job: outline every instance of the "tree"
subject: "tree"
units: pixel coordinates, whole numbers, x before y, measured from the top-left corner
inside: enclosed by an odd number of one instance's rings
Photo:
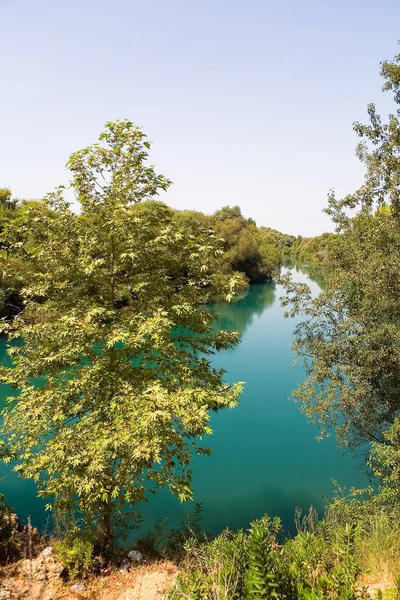
[[[143,132],[128,121],[109,122],[98,143],[73,154],[68,163],[80,212],[75,214],[63,196],[62,187],[48,196],[43,205],[32,205],[23,228],[18,223],[7,228],[9,248],[3,260],[3,269],[9,268],[9,257],[19,251],[31,265],[31,274],[22,292],[26,309],[2,330],[9,335],[9,353],[13,360],[13,368],[1,368],[1,378],[19,392],[3,413],[4,460],[16,459],[15,471],[38,482],[40,495],[53,496],[56,508],[64,514],[80,515],[87,525],[94,524],[106,549],[112,542],[114,516],[121,507],[144,501],[148,492],[165,485],[182,500],[192,498],[190,461],[193,453],[210,453],[198,440],[211,432],[208,412],[235,405],[241,386],[223,383],[223,371],[214,369],[207,356],[236,344],[236,334],[212,331],[213,315],[205,307],[214,291],[208,264],[221,249],[213,234],[196,238],[177,228],[164,204],[150,200],[172,183],[146,164],[150,144]],[[22,337],[23,345],[12,343]]]
[[[6,210],[12,210],[16,207],[17,203],[17,201],[13,199],[12,198],[12,194],[11,189],[7,188],[0,188],[0,207],[1,211]]]
[[[247,220],[243,216],[240,207],[236,205],[232,207],[228,205],[216,211],[213,216],[216,222],[223,221],[227,220],[236,219],[240,221],[243,226],[247,224]]]
[[[22,310],[22,302],[20,294],[21,282],[21,276],[25,271],[25,265],[18,256],[14,261],[13,268],[9,268],[7,272],[2,271],[0,277],[0,317],[11,318]],[[23,218],[26,202],[12,198],[12,191],[8,188],[0,188],[0,251],[6,249],[8,243],[4,233],[9,223]]]
[[[277,247],[273,238],[264,231],[251,224],[241,215],[239,207],[224,207],[214,214],[214,228],[216,235],[222,239],[225,252],[221,259],[221,270],[227,272],[236,271],[245,274],[250,283],[260,282],[271,278],[274,271],[279,265],[281,254]]]
[[[295,397],[302,402],[306,414],[321,426],[322,434],[328,433],[329,427],[334,427],[340,441],[353,446],[367,442],[388,446],[398,437],[387,433],[400,415],[400,150],[400,109],[390,116],[388,124],[383,124],[374,106],[368,106],[370,125],[355,124],[354,129],[362,139],[356,151],[366,166],[365,182],[358,191],[339,201],[331,193],[327,211],[336,223],[338,235],[329,237],[325,250],[325,288],[319,296],[312,298],[308,287],[287,282],[288,295],[284,304],[292,303],[290,314],[303,314],[306,318],[295,330],[295,350],[304,362],[307,378],[295,393]],[[395,104],[400,104],[400,55],[394,61],[382,63],[382,74],[386,81],[383,89],[394,91]],[[348,215],[348,207],[358,210],[355,215]]]

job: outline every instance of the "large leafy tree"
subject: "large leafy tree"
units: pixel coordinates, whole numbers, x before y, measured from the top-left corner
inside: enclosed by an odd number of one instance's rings
[[[183,500],[191,497],[191,454],[210,451],[199,444],[203,435],[210,433],[209,412],[235,405],[241,386],[223,383],[223,372],[213,368],[208,355],[236,344],[236,334],[212,329],[214,316],[204,307],[215,291],[209,264],[221,250],[212,233],[198,238],[184,232],[173,221],[168,206],[150,200],[171,183],[147,164],[149,143],[143,132],[128,121],[109,122],[98,143],[71,155],[68,166],[72,173],[72,184],[80,210],[73,213],[60,188],[41,204],[32,205],[24,222],[11,224],[7,231],[7,247],[3,252],[3,269],[10,268],[10,257],[19,252],[30,265],[30,276],[23,289],[24,311],[2,329],[8,334],[12,368],[1,368],[1,378],[19,391],[3,414],[4,457],[16,460],[15,471],[38,482],[40,495],[52,496],[62,514],[81,515],[88,523],[95,524],[105,544],[111,543],[114,517],[118,508],[145,500],[147,491],[166,485]]]
[[[376,462],[377,450],[393,445],[398,436],[387,434],[400,417],[400,121],[400,55],[393,60],[382,64],[382,74],[385,80],[384,89],[394,91],[395,111],[384,124],[372,104],[368,108],[370,123],[366,125],[356,123],[354,127],[361,140],[356,152],[366,167],[365,181],[359,190],[339,201],[331,194],[327,211],[336,223],[339,235],[330,237],[327,248],[325,287],[321,294],[312,299],[309,288],[288,282],[288,296],[285,302],[292,302],[291,314],[301,313],[306,317],[296,330],[295,349],[303,359],[308,377],[295,393],[308,416],[320,425],[323,433],[334,426],[341,442],[354,446],[368,442],[373,444],[375,472],[379,472]]]
[[[22,301],[20,293],[22,279],[26,272],[27,265],[22,261],[20,256],[15,255],[12,260],[14,266],[0,272],[0,317],[11,318],[22,310]],[[12,191],[8,188],[0,188],[0,248],[4,250],[7,247],[8,241],[4,233],[8,225],[12,222],[20,221],[20,225],[24,219],[27,205],[33,202],[22,201],[12,198]]]

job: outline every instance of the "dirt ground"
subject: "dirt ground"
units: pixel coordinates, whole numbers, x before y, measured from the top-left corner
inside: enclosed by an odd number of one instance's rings
[[[2,569],[0,573],[0,600],[161,600],[166,597],[166,590],[173,584],[178,570],[176,566],[168,561],[164,561],[148,564],[142,564],[132,567],[127,574],[120,573],[118,569],[112,571],[108,577],[96,577],[80,582],[63,582],[60,578],[62,567],[54,561],[53,556],[45,557],[41,556],[31,561],[23,560]],[[84,586],[85,590],[74,590],[73,586],[78,584]]]

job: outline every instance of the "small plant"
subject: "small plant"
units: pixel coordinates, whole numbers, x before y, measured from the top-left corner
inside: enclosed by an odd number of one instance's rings
[[[227,530],[213,540],[191,538],[186,542],[181,571],[168,600],[366,600],[371,599],[367,589],[359,583],[359,574],[368,572],[360,569],[360,549],[366,541],[361,522],[353,515],[352,521],[344,522],[331,514],[326,521],[319,521],[313,508],[303,519],[300,511],[296,511],[297,535],[283,541],[281,546],[277,541],[282,528],[279,519],[272,520],[266,516],[252,523],[248,532],[240,531],[235,533]],[[400,600],[400,577],[395,582],[395,589],[388,590],[376,598],[384,600]],[[396,531],[398,526],[392,521]]]
[[[182,565],[182,571],[168,597],[171,600],[181,600],[190,598],[190,600],[242,600],[246,595],[246,584],[245,580],[247,569],[247,535],[242,531],[233,533],[227,530],[212,541],[202,540],[193,537],[185,543],[185,559]]]
[[[364,573],[372,573],[376,580],[380,581],[384,587],[395,587],[395,576],[400,570],[400,505],[397,499],[390,496],[384,490],[377,492],[370,488],[363,490],[353,490],[347,491],[339,488],[337,493],[328,509],[327,518],[332,529],[337,529],[348,523],[353,523],[357,525],[357,529],[354,553],[360,569]]]
[[[95,544],[88,534],[78,530],[74,530],[66,534],[63,539],[55,544],[54,551],[57,557],[67,570],[70,577],[73,578],[84,577],[96,569],[97,563],[95,552]]]
[[[166,519],[158,518],[155,522],[153,528],[136,540],[135,546],[141,553],[150,558],[160,558],[164,556],[163,548],[164,544],[163,543],[166,534],[164,526]]]
[[[315,508],[311,506],[307,514],[303,516],[302,509],[298,507],[295,508],[295,517],[294,519],[297,532],[300,533],[300,532],[315,531],[318,523],[318,514]]]
[[[400,576],[397,576],[395,580],[394,588],[390,589],[386,593],[384,597],[381,591],[382,590],[378,590],[376,597],[377,600],[383,600],[383,598],[387,599],[388,600],[400,600]],[[380,593],[380,596],[378,596],[378,593]]]
[[[168,535],[165,549],[166,555],[176,559],[183,555],[186,542],[193,538],[198,539],[207,537],[202,531],[199,524],[202,516],[202,505],[196,502],[193,513],[187,512],[183,521],[180,527],[172,529],[171,530]]]
[[[281,524],[279,519],[274,519],[272,522],[267,516],[262,519],[251,523],[248,541],[248,558],[249,564],[246,581],[247,585],[247,594],[248,600],[257,600],[279,598],[277,591],[278,585],[274,571],[276,560],[275,555],[277,546],[276,539],[277,535],[281,529]]]
[[[18,558],[21,554],[21,546],[20,542],[15,535],[15,532],[18,528],[19,523],[17,517],[13,514],[12,510],[4,501],[4,496],[0,494],[0,562],[4,564],[14,559]]]

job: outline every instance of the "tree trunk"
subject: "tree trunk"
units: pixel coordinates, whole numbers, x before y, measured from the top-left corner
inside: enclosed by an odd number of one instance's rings
[[[102,553],[105,559],[110,559],[113,549],[114,541],[113,542],[112,519],[112,502],[111,497],[104,505],[102,513],[101,531],[102,545]]]

